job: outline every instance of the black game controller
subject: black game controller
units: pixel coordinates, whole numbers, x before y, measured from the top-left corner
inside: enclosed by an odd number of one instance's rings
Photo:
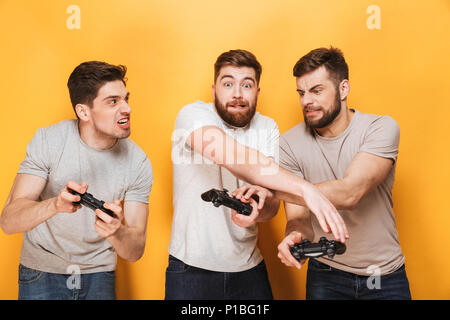
[[[77,202],[74,202],[75,205],[79,205],[81,204],[93,210],[99,209],[111,216],[114,217],[114,212],[104,207],[104,201],[96,199],[92,194],[85,192],[84,194],[78,193],[78,192],[71,189],[68,190],[72,193],[72,194],[80,196],[81,200]]]
[[[250,215],[252,211],[252,207],[250,204],[241,202],[240,200],[235,198],[228,195],[228,190],[223,188],[223,191],[215,189],[210,190],[205,192],[200,196],[204,201],[213,203],[215,207],[220,207],[218,206],[223,205],[229,208],[233,209],[239,213],[245,215]]]
[[[311,243],[309,240],[305,239],[300,243],[295,244],[294,246],[290,247],[290,251],[294,258],[299,261],[306,258],[314,258],[321,257],[326,255],[330,258],[332,258],[337,254],[343,254],[346,250],[346,245],[338,241],[333,240],[329,241],[325,237],[321,237],[318,243]]]

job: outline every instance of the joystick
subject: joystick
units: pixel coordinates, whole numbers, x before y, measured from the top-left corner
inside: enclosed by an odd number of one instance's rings
[[[242,202],[238,199],[228,196],[228,189],[223,189],[223,191],[215,189],[211,189],[211,190],[204,192],[201,196],[202,199],[207,202],[212,202],[215,207],[220,207],[218,206],[223,205],[236,211],[241,214],[246,215],[250,215],[252,211],[252,207],[250,204]]]
[[[325,237],[321,237],[318,243],[312,243],[307,239],[302,240],[302,242],[290,247],[290,251],[294,258],[299,261],[306,258],[314,258],[321,257],[326,255],[330,258],[334,258],[335,254],[343,254],[346,250],[346,245],[338,241],[333,240],[329,241]]]
[[[81,204],[93,210],[99,209],[111,216],[114,217],[114,212],[104,207],[104,201],[96,199],[92,194],[85,192],[84,194],[78,193],[78,192],[71,189],[68,190],[72,193],[72,194],[80,196],[80,201],[76,202],[73,204],[77,205]]]

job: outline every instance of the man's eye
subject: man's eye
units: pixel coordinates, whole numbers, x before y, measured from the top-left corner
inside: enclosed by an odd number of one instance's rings
[[[110,104],[116,104],[117,103],[117,99],[111,99],[110,102]]]
[[[232,85],[232,84],[228,82],[223,85],[226,87],[231,87]]]
[[[304,92],[299,92],[299,94],[302,98],[304,96]]]
[[[313,92],[314,94],[318,94],[322,91],[318,89],[316,90],[314,90]]]
[[[244,86],[242,87],[247,88],[251,88],[251,85],[247,83],[246,83],[242,85]]]

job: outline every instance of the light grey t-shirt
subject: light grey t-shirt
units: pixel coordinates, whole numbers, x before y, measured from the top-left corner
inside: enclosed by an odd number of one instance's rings
[[[119,140],[112,148],[105,150],[94,149],[85,144],[80,137],[76,120],[66,120],[53,125],[39,129],[27,147],[26,159],[21,163],[18,173],[35,175],[46,179],[47,183],[38,200],[44,200],[57,196],[69,180],[88,183],[88,192],[97,198],[106,202],[116,200],[132,201],[147,203],[153,181],[152,165],[145,153],[130,139]],[[83,206],[75,213],[59,213],[24,234],[20,261],[24,266],[46,272],[67,274],[79,269],[82,274],[115,270],[117,257],[112,245],[98,234],[94,227],[95,215],[93,210]]]
[[[400,248],[393,209],[392,193],[399,140],[399,126],[390,116],[379,116],[355,111],[354,115],[349,125],[343,133],[338,136],[330,138],[322,137],[316,134],[311,134],[303,122],[294,127],[282,135],[280,139],[280,165],[314,184],[332,180],[342,179],[350,163],[357,153],[362,152],[373,154],[385,158],[392,159],[394,163],[386,179],[373,190],[365,195],[354,210],[340,210],[341,215],[345,222],[349,232],[350,238],[346,243],[347,249],[343,255],[336,255],[334,259],[324,258],[317,259],[324,263],[338,269],[360,275],[384,275],[393,272],[403,265],[404,257]],[[312,214],[312,222],[316,242],[321,236],[330,237],[322,231],[316,217]]]
[[[184,107],[177,116],[174,133],[172,137],[173,187],[173,200],[174,212],[169,250],[170,254],[188,264],[197,267],[209,270],[223,272],[235,272],[247,270],[255,266],[263,260],[262,256],[257,246],[257,226],[246,228],[239,227],[232,222],[230,209],[223,206],[217,208],[210,202],[206,202],[201,199],[201,194],[212,188],[220,189],[227,188],[230,193],[245,183],[231,174],[228,170],[213,163],[192,150],[186,143],[186,139],[194,130],[206,126],[215,126],[221,128],[227,134],[242,144],[257,150],[265,155],[277,158],[279,131],[275,121],[256,112],[249,125],[245,128],[237,128],[229,126],[218,115],[213,104],[198,101]]]

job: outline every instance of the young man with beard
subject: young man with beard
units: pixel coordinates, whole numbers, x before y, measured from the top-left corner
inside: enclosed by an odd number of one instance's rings
[[[392,191],[399,140],[399,127],[391,117],[368,114],[347,107],[347,97],[349,93],[348,66],[340,50],[332,47],[313,50],[299,60],[293,69],[304,117],[304,121],[282,135],[280,139],[280,165],[312,183],[340,210],[352,236],[348,242],[346,252],[331,259],[325,257],[309,260],[307,276],[307,299],[410,299],[409,283],[405,271],[403,254],[399,244],[392,201]],[[298,263],[289,252],[289,247],[305,238],[316,241],[324,235],[317,221],[304,206],[286,202],[285,209],[287,218],[286,237],[279,246],[279,257],[285,265],[300,268],[305,261]]]
[[[118,255],[128,261],[137,261],[144,252],[148,211],[148,200],[153,180],[151,163],[144,152],[129,138],[131,109],[128,103],[129,93],[125,86],[126,66],[115,66],[103,62],[91,61],[78,65],[69,77],[68,86],[72,105],[78,119],[64,121],[38,130],[28,146],[25,160],[21,164],[0,219],[0,225],[6,234],[24,233],[19,268],[19,299],[115,299],[115,268]],[[97,198],[106,201],[104,207],[113,211],[114,217],[98,209],[94,211],[77,203],[81,196],[72,194],[71,189],[80,193],[88,192]]]
[[[295,197],[294,202],[306,205],[321,218],[324,229],[344,241],[347,234],[345,226],[337,211],[331,204],[313,185],[277,166],[274,160],[278,149],[279,131],[275,121],[256,112],[261,66],[252,53],[244,50],[231,50],[220,55],[216,60],[213,90],[214,103],[206,103],[199,101],[184,107],[177,116],[173,138],[173,177],[174,185],[173,198],[174,212],[169,250],[169,264],[166,271],[166,299],[273,299],[271,289],[262,255],[257,247],[257,222],[268,221],[278,212],[279,201],[269,189],[281,190],[281,197]],[[201,199],[201,194],[212,188],[245,191],[240,197],[245,202],[250,202],[253,208],[250,216],[241,215],[223,206],[217,208]]]

